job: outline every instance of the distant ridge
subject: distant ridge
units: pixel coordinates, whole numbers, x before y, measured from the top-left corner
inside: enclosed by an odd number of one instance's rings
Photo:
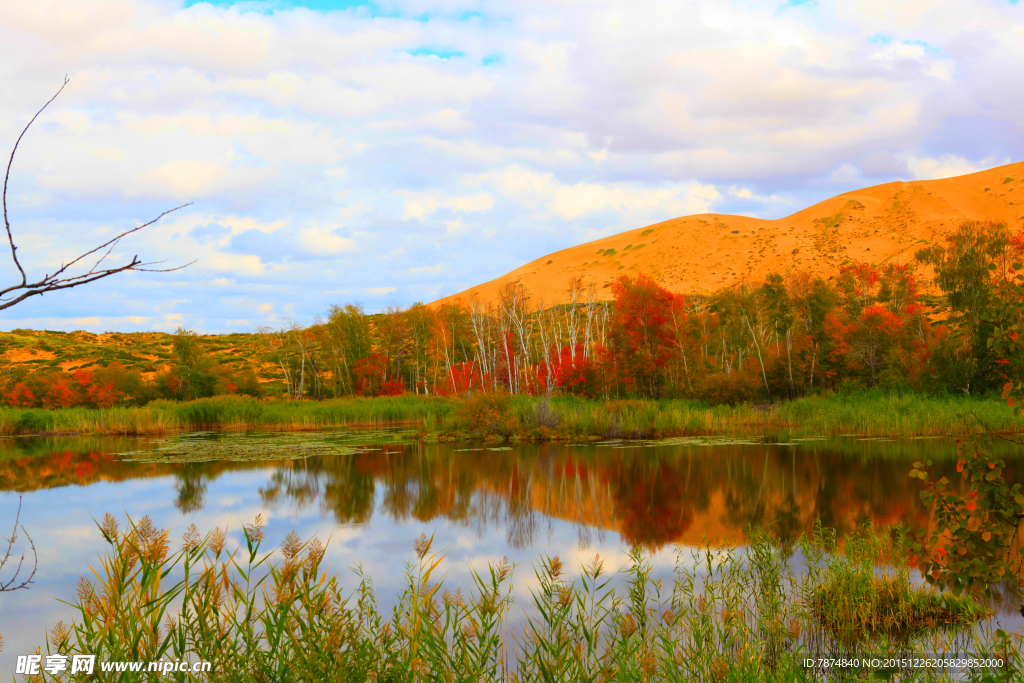
[[[845,260],[880,262],[888,260],[907,262],[920,247],[941,240],[963,220],[1003,221],[1013,230],[1024,221],[1024,161],[947,179],[888,183],[837,195],[784,218],[769,220],[722,214],[700,214],[668,220],[545,255],[495,279],[433,302],[433,306],[458,300],[494,301],[502,285],[518,279],[538,298],[549,304],[564,302],[570,281],[578,276],[602,289],[621,275],[647,274],[669,290],[680,293],[708,292],[743,281],[761,282],[768,273],[804,270],[827,277],[834,274]]]

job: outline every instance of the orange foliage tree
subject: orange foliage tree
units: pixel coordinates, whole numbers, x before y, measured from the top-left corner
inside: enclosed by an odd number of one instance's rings
[[[611,285],[616,300],[609,324],[607,354],[618,381],[626,388],[656,399],[660,396],[666,369],[675,352],[675,322],[673,318],[682,308],[682,299],[662,287],[646,276],[638,275],[634,280],[624,276]]]

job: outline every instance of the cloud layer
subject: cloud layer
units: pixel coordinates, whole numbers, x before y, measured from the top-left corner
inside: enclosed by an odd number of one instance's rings
[[[732,3],[708,0],[673,3],[501,0],[388,0],[333,10],[276,2],[196,4],[154,0],[10,0],[0,6],[4,98],[0,103],[0,142],[6,155],[22,127],[68,73],[71,83],[24,139],[13,169],[8,199],[13,228],[30,271],[41,273],[119,231],[183,202],[193,203],[118,247],[110,257],[196,263],[172,275],[135,275],[23,304],[6,312],[0,326],[63,329],[171,329],[180,324],[208,331],[243,331],[290,316],[305,323],[334,303],[361,301],[371,310],[452,293],[570,244],[688,213],[720,211],[774,218],[841,191],[892,180],[941,177],[1020,159],[1024,101],[1011,65],[1024,62],[1024,5],[1001,2]]]

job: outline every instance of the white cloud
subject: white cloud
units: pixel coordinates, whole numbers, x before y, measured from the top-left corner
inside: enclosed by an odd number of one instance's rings
[[[227,272],[248,275],[261,275],[266,271],[266,267],[258,256],[239,254],[231,254],[214,252],[209,254],[204,258],[200,258],[195,265],[201,268],[218,272]]]
[[[404,192],[399,194],[405,197],[403,220],[411,218],[422,220],[439,209],[444,208],[464,212],[477,212],[490,210],[494,205],[493,196],[485,192],[469,195],[446,197],[442,198],[435,193],[410,193]]]
[[[1024,5],[986,0],[894,3],[872,0],[779,11],[777,4],[598,0],[586,4],[530,2],[479,6],[466,0],[401,0],[384,17],[356,10],[325,12],[242,3],[232,6],[127,0],[10,0],[0,4],[1,83],[0,139],[9,145],[67,70],[72,81],[24,139],[13,168],[8,208],[28,266],[44,270],[180,202],[195,204],[118,245],[111,259],[122,264],[134,254],[174,266],[196,259],[195,266],[173,274],[140,276],[130,282],[150,307],[128,309],[143,314],[181,298],[183,289],[216,289],[217,297],[192,297],[195,319],[215,327],[239,316],[222,298],[248,296],[279,311],[301,291],[296,317],[313,316],[335,301],[310,283],[330,270],[341,289],[364,293],[385,262],[389,273],[412,273],[415,282],[398,297],[487,280],[532,254],[677,215],[710,211],[722,200],[801,205],[824,199],[833,183],[851,185],[962,174],[1024,157],[1024,145],[1011,134],[1024,103],[1010,64],[1024,62]],[[39,319],[71,320],[57,296],[38,301]],[[119,315],[76,298],[79,314],[108,324]],[[415,52],[424,47],[458,53],[447,60]],[[484,19],[459,21],[462,11],[482,9]],[[117,293],[123,285],[93,284],[96,292]],[[170,324],[155,316],[123,325]]]
[[[853,165],[848,163],[843,163],[833,170],[830,177],[834,182],[849,183],[858,182],[862,180],[862,175],[859,169]]]
[[[396,291],[396,288],[392,287],[370,287],[363,290],[366,295],[373,296],[383,296],[389,293]]]
[[[407,275],[437,274],[442,273],[447,271],[447,267],[446,264],[441,263],[431,266],[423,266],[411,268],[405,271]]]
[[[572,221],[593,213],[603,211],[614,211],[626,218],[638,218],[654,212],[668,217],[709,211],[711,204],[722,196],[713,185],[693,182],[676,184],[666,187],[644,188],[632,183],[590,183],[582,182],[570,185],[559,182],[552,173],[540,174],[518,166],[512,166],[500,171],[464,178],[461,183],[470,186],[488,182],[499,193],[530,208],[542,208],[563,219]]]
[[[456,219],[451,221],[445,221],[444,224],[448,233],[454,235],[459,235],[465,233],[469,226],[460,219]]]
[[[201,195],[212,183],[226,175],[227,170],[215,162],[193,161],[173,161],[140,174],[142,180],[167,186],[173,190],[174,196],[183,197]]]
[[[163,318],[164,319],[151,325],[151,329],[161,331],[173,331],[180,327],[185,327],[184,314],[171,313],[173,314],[164,314]]]
[[[300,239],[303,246],[308,251],[315,254],[338,255],[350,251],[355,248],[355,240],[337,235],[335,229],[315,225],[301,229]]]
[[[607,185],[592,183],[579,183],[572,186],[556,186],[548,206],[557,214],[566,220],[572,220],[596,211],[613,210],[628,214],[659,208],[669,217],[688,214],[708,212],[712,202],[721,196],[713,185],[695,183],[655,189],[640,189],[621,184]]]
[[[999,163],[992,157],[986,158],[977,163],[973,163],[961,157],[954,155],[944,155],[938,158],[907,156],[905,160],[915,179],[923,180],[953,177],[973,173],[1003,164],[1009,163],[1009,158]]]

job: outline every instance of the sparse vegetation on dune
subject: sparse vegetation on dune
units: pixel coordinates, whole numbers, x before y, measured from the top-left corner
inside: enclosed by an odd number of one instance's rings
[[[569,396],[542,397],[481,392],[468,397],[384,396],[305,401],[263,400],[241,396],[219,396],[186,402],[156,401],[141,407],[34,409],[0,407],[0,434],[69,434],[144,435],[203,429],[246,430],[311,430],[356,426],[407,425],[422,438],[460,439],[483,438],[495,439],[650,438],[701,435],[771,436],[846,435],[899,437],[961,434],[965,416],[975,415],[996,431],[1020,432],[1021,424],[997,397],[975,398],[876,391],[808,397],[774,405],[711,405],[695,400],[603,400]]]
[[[440,303],[471,300],[495,301],[506,284],[518,281],[548,303],[569,303],[568,284],[577,276],[607,287],[617,276],[618,260],[624,259],[674,293],[711,292],[743,282],[761,282],[772,272],[789,276],[800,270],[825,279],[835,275],[841,264],[869,257],[876,263],[901,262],[922,246],[941,245],[961,220],[1002,222],[1016,226],[1024,217],[1010,192],[1024,182],[1024,162],[954,178],[881,185],[838,195],[785,217],[769,220],[735,215],[709,214],[679,217],[560,250],[554,267],[537,268],[554,254],[543,256],[508,273],[444,299]],[[642,242],[648,246],[640,253],[636,252]]]

